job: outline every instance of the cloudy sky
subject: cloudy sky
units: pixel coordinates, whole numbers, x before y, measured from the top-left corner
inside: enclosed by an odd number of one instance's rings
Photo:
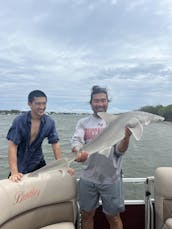
[[[61,112],[90,112],[89,100],[90,96],[90,88],[94,85],[99,85],[108,88],[110,98],[112,100],[109,106],[109,112],[123,112],[137,109],[146,105],[167,105],[172,104],[172,0],[4,0],[0,0],[0,109],[16,109],[25,110],[29,109],[27,105],[27,96],[30,91],[36,89],[44,90],[48,97],[48,103],[47,110]]]

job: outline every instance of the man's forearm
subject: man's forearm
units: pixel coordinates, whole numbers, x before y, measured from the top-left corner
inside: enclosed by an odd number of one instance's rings
[[[126,151],[128,149],[129,141],[129,137],[125,137],[125,139],[124,137],[118,145],[118,151],[122,153]]]
[[[11,174],[13,174],[18,173],[17,158],[17,147],[13,142],[9,141],[8,157],[8,161],[10,169]]]
[[[61,148],[59,143],[54,143],[56,144],[52,144],[52,148],[54,153],[55,159],[57,160],[61,158]]]

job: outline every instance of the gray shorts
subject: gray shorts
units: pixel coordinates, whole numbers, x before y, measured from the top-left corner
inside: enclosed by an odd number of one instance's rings
[[[79,199],[80,209],[88,212],[96,209],[99,205],[99,201],[101,198],[103,211],[106,215],[110,215],[113,216],[120,212],[122,212],[125,210],[124,201],[123,187],[122,178],[120,177],[112,184],[96,184],[92,182],[85,180],[81,178],[79,182]]]

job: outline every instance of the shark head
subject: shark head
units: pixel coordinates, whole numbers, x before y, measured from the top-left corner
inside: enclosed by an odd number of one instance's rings
[[[134,112],[129,112],[123,113],[119,115],[112,115],[105,112],[99,112],[98,115],[103,119],[106,121],[107,125],[118,125],[125,127],[129,128],[135,138],[135,139],[139,141],[141,139],[143,132],[143,127],[144,125],[148,125],[154,122],[163,121],[164,119],[164,117],[150,113],[141,111],[132,111]],[[123,125],[124,124],[126,125]]]
[[[137,117],[143,125],[148,125],[154,122],[164,121],[165,118],[161,116],[146,112],[141,111],[137,111],[132,113],[136,116],[134,117]]]

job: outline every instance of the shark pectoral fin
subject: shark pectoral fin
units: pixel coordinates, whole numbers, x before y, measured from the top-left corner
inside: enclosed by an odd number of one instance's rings
[[[136,123],[138,124],[134,127],[128,127],[128,128],[132,133],[136,140],[139,141],[141,139],[143,132],[143,125],[139,122]]]

